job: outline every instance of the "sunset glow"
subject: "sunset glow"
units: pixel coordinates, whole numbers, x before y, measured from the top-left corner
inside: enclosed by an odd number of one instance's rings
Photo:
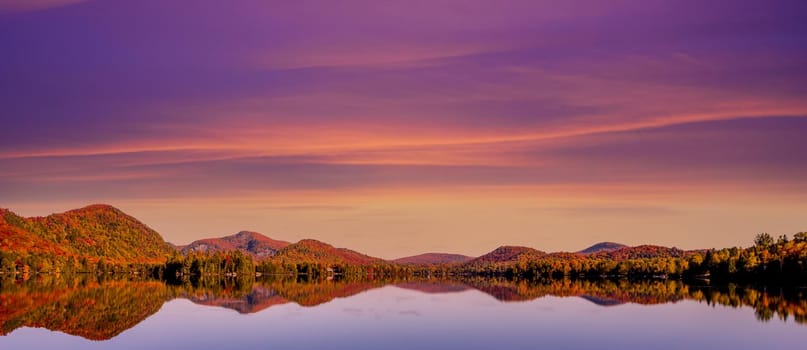
[[[755,233],[789,234],[803,230],[807,214],[807,6],[804,1],[750,2],[724,1],[586,1],[325,1],[317,2],[229,1],[101,0],[0,1],[0,206],[29,217],[96,203],[109,203],[142,220],[175,244],[251,229],[284,241],[315,238],[386,259],[438,250],[477,256],[503,244],[519,244],[547,251],[576,251],[604,239],[631,245],[648,243],[690,249],[749,245]]]

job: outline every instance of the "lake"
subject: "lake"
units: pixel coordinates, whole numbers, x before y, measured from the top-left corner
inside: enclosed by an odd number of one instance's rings
[[[317,349],[510,349],[795,349],[807,340],[807,288],[742,288],[734,285],[716,286],[686,284],[679,281],[580,281],[570,280],[514,281],[494,278],[369,280],[336,281],[326,280],[308,281],[291,278],[260,278],[256,280],[217,279],[171,282],[142,279],[99,279],[94,276],[55,277],[38,275],[29,280],[0,279],[0,348],[7,349]]]

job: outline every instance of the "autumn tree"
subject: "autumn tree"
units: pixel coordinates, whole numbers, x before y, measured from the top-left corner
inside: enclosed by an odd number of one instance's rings
[[[755,237],[754,242],[756,246],[764,249],[770,246],[774,243],[774,239],[773,238],[770,234],[766,233],[760,233]]]

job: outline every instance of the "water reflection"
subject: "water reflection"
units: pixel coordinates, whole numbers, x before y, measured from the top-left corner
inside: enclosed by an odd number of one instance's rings
[[[5,335],[20,327],[40,327],[82,337],[93,340],[102,340],[109,339],[134,326],[160,309],[164,302],[174,298],[163,282],[154,281],[99,280],[87,276],[58,278],[51,276],[46,276],[29,281],[3,280],[0,292],[0,333]]]
[[[0,279],[0,334],[6,335],[21,327],[37,327],[94,340],[105,340],[113,338],[159,311],[165,302],[176,299],[185,299],[202,306],[227,308],[242,314],[257,313],[275,306],[292,303],[311,308],[338,298],[347,298],[366,291],[390,285],[403,289],[433,294],[444,294],[475,290],[480,291],[502,302],[523,302],[548,296],[563,297],[579,297],[604,308],[628,303],[646,305],[692,300],[713,306],[720,305],[734,308],[753,307],[758,321],[768,321],[775,318],[783,320],[793,319],[798,324],[807,324],[807,290],[795,288],[742,288],[734,285],[718,286],[694,285],[672,280],[661,281],[557,280],[526,281],[476,277],[459,279],[373,279],[351,280],[309,280],[285,277],[268,277],[256,279],[198,279],[168,282],[144,279],[99,278],[95,276],[80,275],[76,276],[39,276],[31,280]]]

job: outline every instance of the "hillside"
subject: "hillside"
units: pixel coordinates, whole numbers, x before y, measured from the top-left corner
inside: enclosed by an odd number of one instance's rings
[[[468,262],[469,265],[478,265],[517,262],[522,259],[530,260],[537,259],[546,255],[546,253],[532,248],[520,246],[502,246],[490,252]]]
[[[608,252],[617,250],[628,246],[622,244],[611,242],[599,242],[589,247],[578,252],[578,253],[583,254],[590,254],[602,252]]]
[[[7,253],[16,253],[25,256],[30,254],[43,255],[51,255],[64,257],[74,255],[57,243],[33,234],[24,228],[26,219],[22,218],[11,212],[5,209],[0,209],[0,251]]]
[[[305,239],[287,246],[279,250],[272,259],[299,262],[309,262],[327,264],[339,264],[366,265],[380,263],[386,263],[384,260],[363,254],[344,248],[336,248],[326,243],[311,239]]]
[[[610,251],[602,251],[588,255],[592,258],[600,258],[609,259],[617,261],[632,259],[657,258],[668,257],[681,257],[685,256],[685,252],[682,249],[651,245],[642,245],[634,247],[625,247]]]
[[[446,264],[466,263],[474,258],[460,254],[438,253],[426,253],[413,256],[409,256],[393,260],[391,261],[395,263],[407,265],[423,265]]]
[[[108,262],[119,263],[150,263],[163,262],[172,249],[158,233],[136,219],[111,206],[105,205],[92,205],[86,207],[44,217],[23,218],[6,209],[0,209],[0,249],[6,254],[21,257],[33,256],[71,258],[79,259],[84,258],[93,261],[103,258]]]
[[[242,231],[234,235],[218,238],[210,238],[195,241],[185,246],[177,247],[184,255],[193,252],[212,253],[222,251],[231,251],[238,250],[250,254],[253,258],[262,259],[273,256],[281,249],[291,244],[285,241],[275,240],[256,232],[246,231]]]

